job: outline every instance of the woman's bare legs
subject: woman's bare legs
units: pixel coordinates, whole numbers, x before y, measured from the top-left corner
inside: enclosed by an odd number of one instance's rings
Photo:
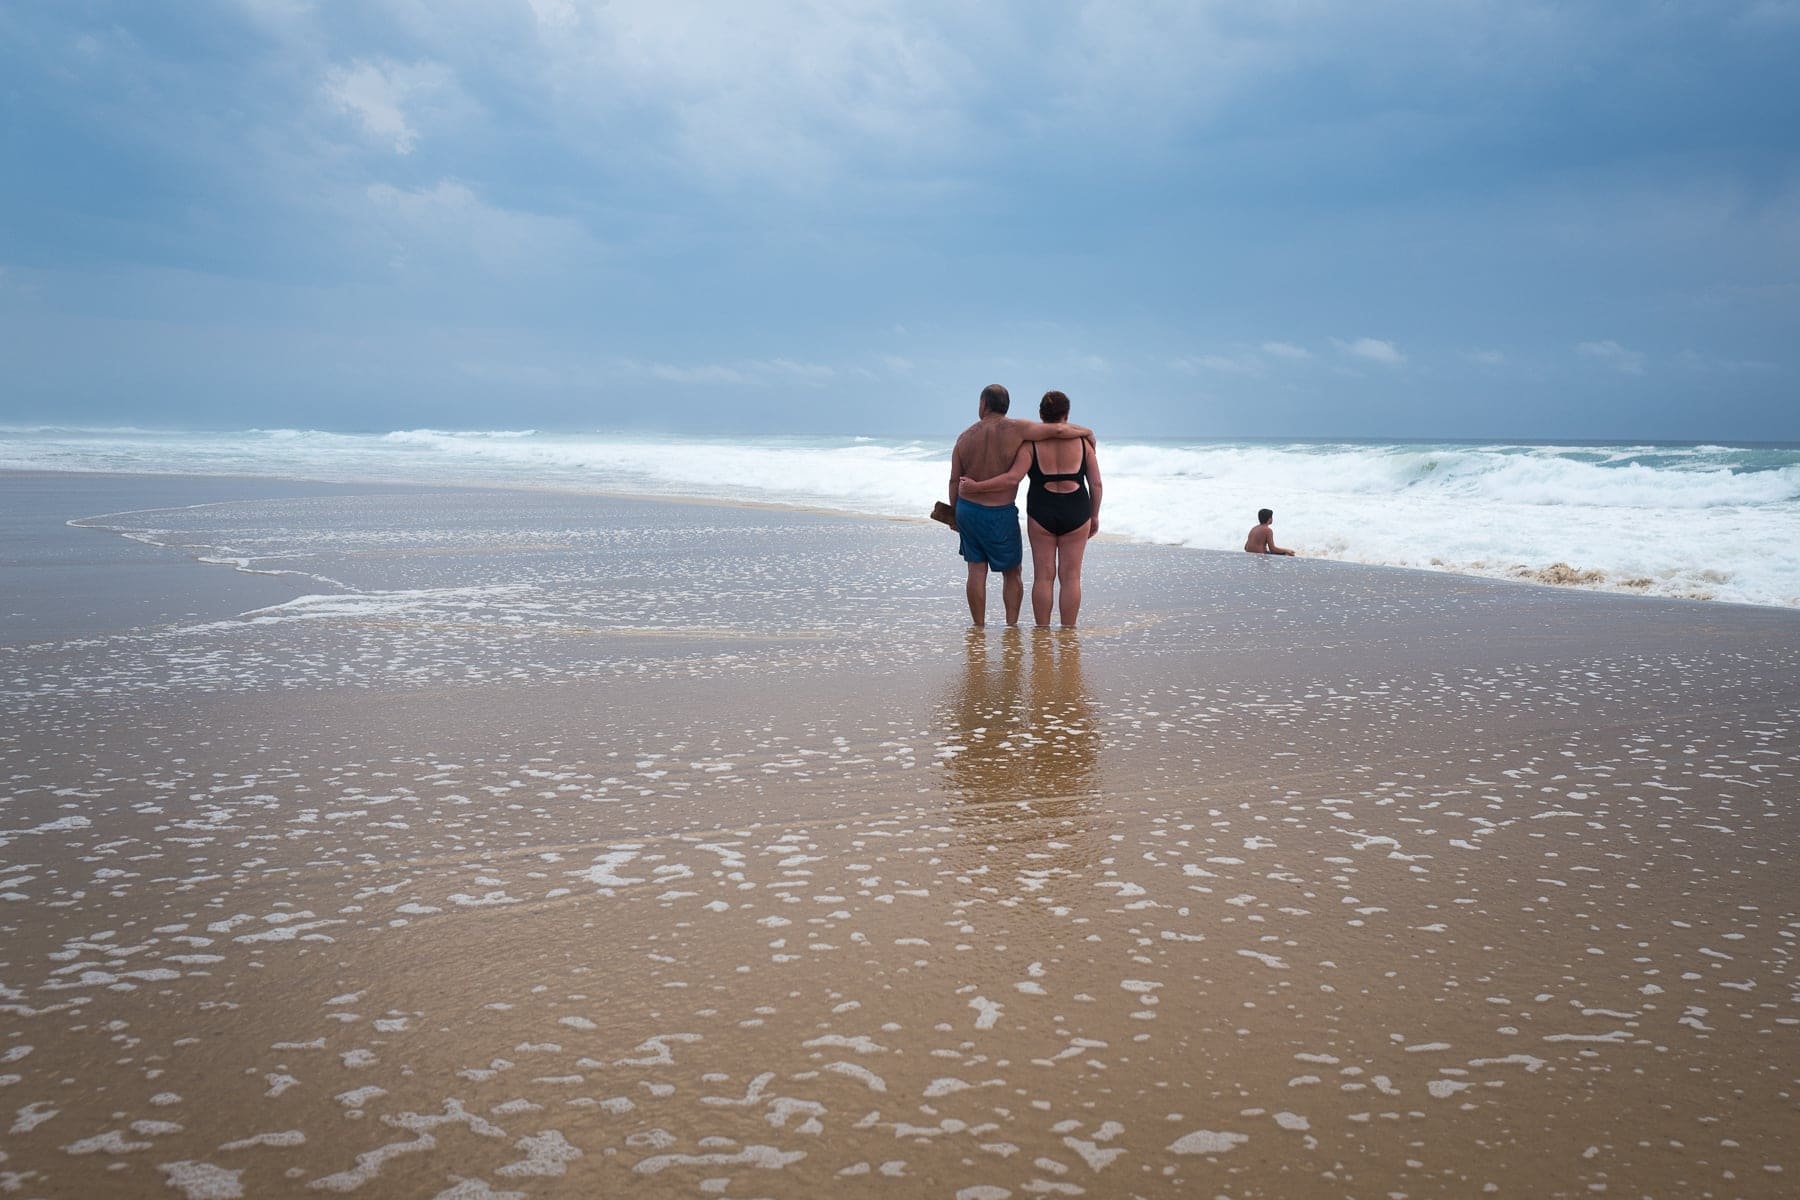
[[[1056,562],[1055,572],[1059,590],[1059,613],[1061,626],[1066,628],[1076,627],[1082,597],[1081,584],[1081,571],[1091,525],[1084,522],[1078,529],[1054,539]],[[1046,604],[1039,624],[1048,624],[1048,605]],[[1038,559],[1034,540],[1034,569]],[[1034,582],[1034,606],[1037,587]]]
[[[1063,628],[1076,627],[1082,597],[1081,572],[1090,526],[1085,523],[1075,531],[1061,536],[1052,535],[1035,520],[1028,519],[1027,525],[1032,551],[1034,575],[1032,590],[1033,616],[1038,627],[1049,627],[1054,598]]]
[[[1032,553],[1034,576],[1032,588],[1032,605],[1035,622],[1038,627],[1049,627],[1054,586],[1058,573],[1058,538],[1048,532],[1034,519],[1027,518],[1027,527]]]

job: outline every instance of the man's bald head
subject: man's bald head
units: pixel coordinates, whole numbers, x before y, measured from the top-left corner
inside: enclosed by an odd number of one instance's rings
[[[982,410],[1004,416],[1010,408],[1010,395],[1004,386],[992,383],[983,389],[980,396]]]

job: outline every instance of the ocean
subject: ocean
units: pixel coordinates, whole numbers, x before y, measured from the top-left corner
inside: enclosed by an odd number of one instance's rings
[[[1277,540],[1306,556],[1674,597],[1788,607],[1800,607],[1800,446],[1620,443],[1273,441],[1103,438],[1103,533],[1178,547],[1237,550],[1261,506],[1275,509]],[[0,470],[246,475],[316,480],[517,487],[785,504],[894,517],[922,517],[946,492],[949,439],[773,436],[714,438],[512,430],[352,433],[288,429],[201,432],[0,426]]]

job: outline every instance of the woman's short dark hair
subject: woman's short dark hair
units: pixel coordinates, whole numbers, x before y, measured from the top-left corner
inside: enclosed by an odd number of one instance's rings
[[[1060,391],[1049,391],[1044,394],[1040,403],[1040,420],[1047,422],[1056,422],[1066,419],[1070,411],[1070,401],[1066,394]]]

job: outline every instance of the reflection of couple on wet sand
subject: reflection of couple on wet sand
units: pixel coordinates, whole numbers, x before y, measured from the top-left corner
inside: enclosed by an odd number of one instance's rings
[[[952,455],[949,494],[960,536],[960,551],[968,567],[966,593],[974,626],[985,626],[988,573],[1001,572],[1007,625],[1017,625],[1022,599],[1022,550],[1015,499],[1019,482],[1028,477],[1027,512],[1034,570],[1032,597],[1035,624],[1048,627],[1055,598],[1062,627],[1075,627],[1081,602],[1081,567],[1088,539],[1098,532],[1102,486],[1092,430],[1068,424],[1070,400],[1059,390],[1044,393],[1038,422],[1009,419],[1010,396],[1005,388],[996,384],[982,390],[977,421],[959,436]]]
[[[993,651],[982,633],[969,631],[965,671],[946,700],[943,725],[958,745],[945,762],[945,783],[965,805],[1030,802],[1040,815],[1057,815],[1042,808],[1043,803],[1089,796],[1095,790],[1098,744],[1091,698],[1082,672],[1078,635],[1046,631],[1026,637],[1008,636]],[[995,811],[980,816],[1005,815]]]

